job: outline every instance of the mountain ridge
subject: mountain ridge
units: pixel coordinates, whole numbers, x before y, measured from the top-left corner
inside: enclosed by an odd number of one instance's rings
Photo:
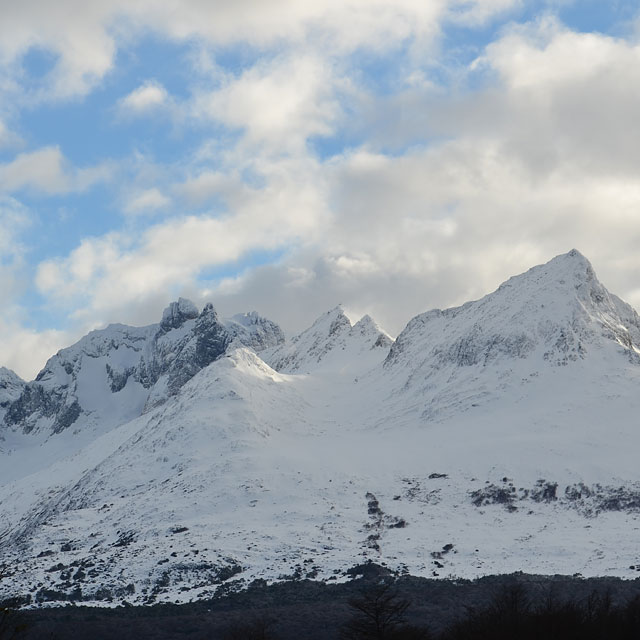
[[[245,315],[244,325],[240,317],[222,322],[210,302],[200,312],[191,301],[182,298],[165,308],[160,323],[139,327],[113,323],[104,329],[92,331],[73,345],[52,356],[33,381],[25,384],[19,396],[6,401],[4,420],[6,428],[20,429],[26,433],[49,432],[56,434],[74,425],[82,427],[82,422],[94,424],[107,422],[112,426],[136,417],[150,407],[162,403],[202,368],[223,354],[234,340],[258,350],[284,342],[284,334],[276,324],[254,313]]]
[[[346,568],[370,560],[396,571],[435,577],[469,577],[527,569],[534,572],[632,577],[639,562],[636,534],[640,503],[637,461],[640,370],[638,314],[600,284],[587,259],[572,251],[506,282],[490,295],[450,310],[436,310],[414,317],[393,343],[368,316],[353,324],[338,306],[288,342],[278,342],[279,331],[255,314],[237,317],[231,329],[207,306],[196,316],[187,301],[175,303],[154,346],[165,387],[131,420],[92,431],[86,425],[47,434],[5,429],[0,474],[0,562],[13,568],[0,590],[31,597],[32,602],[62,603],[71,598],[103,603],[183,602],[249,586],[252,581],[308,578],[326,581],[351,579]],[[109,347],[108,334],[95,333],[90,344],[106,349],[121,372],[158,329],[132,331],[126,349]],[[103,391],[110,382],[104,359],[86,357],[102,370]],[[257,351],[250,338],[236,339],[248,326],[258,337]],[[169,392],[171,366],[176,367],[176,392]],[[207,365],[199,354],[217,353]]]

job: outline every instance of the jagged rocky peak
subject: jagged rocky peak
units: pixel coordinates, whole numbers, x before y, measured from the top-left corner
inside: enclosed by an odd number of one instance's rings
[[[0,402],[6,401],[3,420],[8,427],[28,433],[58,433],[70,427],[83,428],[89,424],[107,426],[137,417],[146,408],[163,403],[203,368],[223,355],[234,341],[257,351],[282,344],[284,336],[279,326],[255,313],[244,314],[229,321],[221,319],[211,303],[206,304],[200,313],[191,301],[181,298],[165,309],[160,323],[139,328],[116,324],[92,332],[70,347],[63,349],[50,358],[33,383],[24,384],[10,397],[0,389]]]
[[[293,342],[299,341],[304,335],[314,334],[328,338],[337,336],[344,332],[348,332],[352,326],[351,321],[345,313],[341,304],[337,306],[318,317],[308,329],[293,338]]]
[[[175,328],[178,328],[183,325],[185,321],[197,318],[200,313],[194,303],[187,299],[181,297],[176,301],[170,303],[168,307],[164,310],[160,324],[161,329],[168,331]]]
[[[239,340],[240,343],[251,348],[256,352],[260,352],[265,349],[272,348],[284,343],[285,339],[284,333],[280,327],[276,323],[261,316],[255,311],[238,314],[233,316],[225,322],[227,330],[233,338]]]
[[[247,327],[255,326],[261,323],[264,319],[254,309],[254,311],[236,314],[230,318],[234,322]]]
[[[311,371],[338,358],[357,360],[369,363],[370,359],[366,354],[371,350],[381,351],[384,355],[392,341],[386,333],[381,330],[369,316],[364,317],[353,326],[342,306],[338,305],[318,318],[309,328],[292,338],[291,342],[283,344],[275,349],[268,349],[262,356],[275,370],[285,372]]]
[[[12,370],[0,365],[0,390],[10,393],[15,389],[25,386],[26,382]]]
[[[0,367],[0,418],[1,420],[8,406],[18,398],[24,389],[26,382],[13,371],[5,367]]]
[[[319,322],[322,323],[328,320],[330,321],[329,330],[329,335],[335,335],[343,331],[351,328],[351,322],[347,315],[346,315],[342,306],[338,305],[319,319]]]
[[[231,339],[224,325],[220,320],[212,304],[208,302],[205,306],[202,312],[197,319],[194,328],[194,335],[196,340],[195,357],[195,363],[201,368],[207,366],[224,353]]]
[[[388,349],[392,345],[393,340],[376,322],[370,315],[366,314],[353,326],[352,331],[354,334],[358,334],[364,337],[374,337],[375,339],[371,348],[379,348]]]
[[[640,318],[630,306],[611,293],[599,282],[589,261],[575,249],[505,281],[495,292],[479,300],[445,310],[436,309],[414,317],[398,337],[389,354],[386,365],[409,362],[417,352],[422,353],[420,361],[435,367],[450,364],[463,366],[488,364],[503,358],[524,358],[536,353],[551,364],[562,365],[585,357],[590,345],[603,339],[613,340],[635,355],[640,344]]]
[[[116,423],[136,414],[142,405],[136,396],[135,381],[131,377],[146,345],[157,329],[157,325],[139,328],[122,325],[111,325],[104,329],[91,332],[73,345],[61,350],[49,359],[34,381],[24,384],[18,397],[8,405],[4,419],[5,426],[28,433],[59,433],[73,424],[82,416],[92,416],[92,422],[102,421],[106,424]],[[111,397],[115,392],[122,390],[122,394]]]

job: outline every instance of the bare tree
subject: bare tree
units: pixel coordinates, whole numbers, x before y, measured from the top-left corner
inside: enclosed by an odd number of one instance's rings
[[[410,604],[408,600],[399,596],[392,582],[387,582],[376,585],[367,589],[359,596],[350,599],[348,603],[353,612],[350,620],[342,627],[341,636],[344,640],[385,640],[396,637],[396,633],[404,626],[405,614]]]

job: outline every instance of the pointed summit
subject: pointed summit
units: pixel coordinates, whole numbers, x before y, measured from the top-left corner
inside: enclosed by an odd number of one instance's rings
[[[256,311],[238,314],[225,321],[225,326],[234,339],[258,352],[284,343],[285,337],[281,328],[275,323],[259,315]]]
[[[470,306],[484,313],[501,309],[511,325],[517,323],[524,327],[537,317],[539,323],[564,325],[585,344],[601,336],[611,339],[628,348],[640,346],[640,319],[632,307],[610,292],[600,283],[589,260],[578,251],[574,249],[567,253],[557,256],[548,262],[533,268],[522,274],[511,278],[500,286],[497,291],[476,302],[466,304],[463,308]]]
[[[521,370],[527,376],[543,367],[573,365],[589,358],[616,357],[615,352],[640,363],[640,318],[630,306],[608,291],[598,280],[589,261],[575,249],[506,281],[494,292],[479,300],[445,310],[437,309],[414,317],[397,338],[385,362],[385,367],[394,369],[403,380],[419,380],[427,389],[434,379],[447,378],[446,391],[450,401],[466,383],[468,388],[490,388],[496,384],[488,381],[492,375],[505,380],[514,380],[514,370]],[[433,397],[429,411],[436,411],[439,401]]]
[[[501,285],[498,290],[514,285],[521,286],[526,280],[530,286],[536,286],[536,283],[546,283],[554,286],[567,284],[574,285],[579,285],[597,280],[593,267],[587,258],[576,249],[573,249],[567,253],[558,255],[544,264],[535,266],[523,273],[510,278]]]
[[[387,334],[383,332],[369,316],[365,316],[353,326],[341,305],[337,306],[318,317],[310,327],[295,337],[291,341],[274,350],[267,350],[263,355],[266,362],[276,370],[289,373],[314,371],[322,367],[337,366],[337,361],[341,359],[345,362],[338,368],[345,371],[351,369],[355,363],[364,368],[378,362],[386,353],[391,341]]]
[[[0,367],[0,421],[10,404],[19,397],[26,384],[15,372],[5,367]]]
[[[276,370],[290,373],[310,370],[316,367],[332,349],[344,342],[344,338],[351,328],[351,323],[339,304],[329,311],[319,316],[309,328],[292,338],[290,342],[273,349],[268,350],[262,355],[266,362]]]
[[[314,329],[317,331],[326,332],[328,336],[333,336],[338,335],[344,331],[348,331],[351,327],[351,321],[345,313],[342,305],[337,305],[337,306],[320,316],[313,324],[310,329]]]
[[[163,330],[168,331],[172,329],[180,327],[185,321],[197,318],[199,314],[198,310],[194,303],[187,299],[180,297],[177,302],[173,302],[164,310],[160,325]]]
[[[376,322],[370,315],[366,314],[352,327],[351,333],[359,335],[365,338],[369,338],[373,340],[372,348],[380,348],[387,349],[392,345],[393,340]]]

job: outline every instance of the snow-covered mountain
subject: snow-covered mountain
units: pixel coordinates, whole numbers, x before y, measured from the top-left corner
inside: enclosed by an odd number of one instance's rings
[[[489,401],[519,394],[523,385],[543,374],[547,380],[558,376],[557,368],[570,365],[570,377],[592,375],[599,380],[605,373],[622,372],[628,362],[636,365],[640,363],[640,317],[630,306],[606,290],[598,280],[588,260],[574,249],[503,283],[495,292],[479,300],[446,310],[436,309],[416,316],[399,335],[384,364],[385,370],[398,378],[393,389],[403,404],[406,398],[419,398],[424,420],[439,420]],[[616,362],[619,355],[623,356],[623,363]],[[609,359],[616,361],[613,367],[608,364]]]
[[[640,520],[640,483],[637,476],[637,451],[640,444],[640,320],[633,309],[602,287],[585,257],[573,251],[511,279],[480,301],[416,316],[394,342],[367,316],[353,324],[339,306],[320,317],[310,328],[286,342],[277,326],[253,313],[221,321],[209,305],[201,313],[185,299],[169,306],[160,324],[137,329],[118,325],[93,333],[53,357],[35,381],[28,384],[0,369],[0,406],[6,407],[0,469],[0,560],[13,572],[0,586],[0,591],[57,603],[68,598],[105,602],[185,601],[249,585],[252,580],[309,577],[330,581],[347,579],[346,569],[367,559],[413,574],[467,577],[509,571],[634,576],[640,561],[636,538]]]
[[[26,384],[17,374],[5,367],[0,367],[0,421],[3,418],[9,405],[19,398]]]
[[[312,326],[295,337],[288,343],[282,343],[265,351],[261,357],[275,369],[282,372],[291,373],[344,370],[346,366],[356,371],[367,369],[367,365],[377,363],[382,349],[387,352],[393,341],[375,322],[370,316],[366,315],[353,325],[340,305],[316,319]]]
[[[62,350],[50,359],[33,382],[21,386],[7,377],[11,372],[1,374],[0,383],[6,378],[12,390],[7,400],[5,422],[8,428],[26,433],[59,433],[72,426],[76,430],[94,427],[102,431],[139,416],[147,405],[157,405],[176,394],[182,386],[198,372],[223,354],[232,342],[250,347],[258,352],[265,348],[276,346],[284,341],[284,334],[278,325],[254,313],[239,315],[227,321],[220,320],[212,305],[208,303],[201,312],[188,300],[181,298],[164,309],[161,323],[139,328],[116,324],[99,331],[93,331],[72,346]]]

